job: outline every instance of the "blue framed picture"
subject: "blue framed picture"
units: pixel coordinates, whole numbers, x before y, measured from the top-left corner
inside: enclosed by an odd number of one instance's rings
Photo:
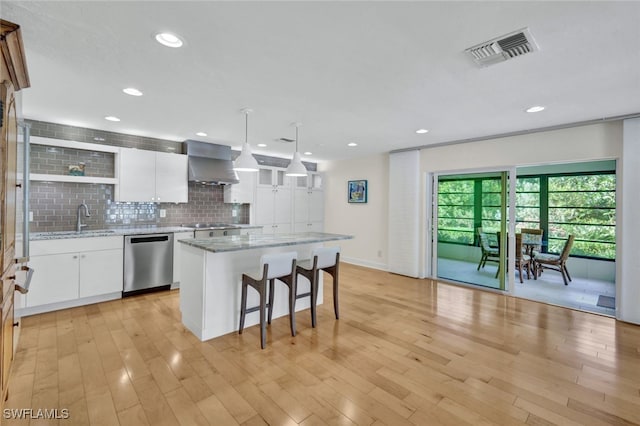
[[[367,203],[367,180],[353,180],[348,182],[348,203]]]

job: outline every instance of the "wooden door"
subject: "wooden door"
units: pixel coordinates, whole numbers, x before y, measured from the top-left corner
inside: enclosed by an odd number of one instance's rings
[[[1,142],[2,150],[2,176],[3,186],[2,201],[3,205],[0,209],[2,212],[2,265],[0,270],[3,271],[12,263],[15,257],[15,236],[16,214],[16,196],[17,190],[16,186],[17,158],[17,119],[15,99],[12,83],[5,81],[0,85],[0,95],[3,102],[3,114]]]

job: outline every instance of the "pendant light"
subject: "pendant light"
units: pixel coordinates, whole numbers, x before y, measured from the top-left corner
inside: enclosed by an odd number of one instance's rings
[[[300,154],[298,150],[298,130],[301,123],[295,123],[296,129],[296,140],[295,138],[296,145],[296,149],[292,159],[286,171],[286,176],[307,176],[307,170],[302,162]]]
[[[248,115],[253,111],[250,109],[243,109],[242,111],[245,115],[245,141],[242,147],[241,154],[235,159],[233,168],[235,171],[254,172],[258,172],[258,163],[251,153],[251,149],[248,140]]]

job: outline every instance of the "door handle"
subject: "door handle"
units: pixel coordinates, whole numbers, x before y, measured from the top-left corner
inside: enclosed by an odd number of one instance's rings
[[[15,291],[19,291],[22,295],[28,293],[33,274],[35,271],[34,269],[27,266],[23,266],[19,269],[26,272],[26,278],[25,282],[22,286],[16,283],[14,287]]]

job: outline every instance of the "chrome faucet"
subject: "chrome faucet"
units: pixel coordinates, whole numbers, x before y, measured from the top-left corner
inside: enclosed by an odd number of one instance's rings
[[[90,213],[89,208],[86,203],[83,202],[83,203],[78,206],[77,211],[77,224],[76,231],[79,232],[81,231],[82,227],[86,226],[86,224],[82,224],[81,221],[81,211],[84,206],[85,212],[85,217],[91,217]]]

